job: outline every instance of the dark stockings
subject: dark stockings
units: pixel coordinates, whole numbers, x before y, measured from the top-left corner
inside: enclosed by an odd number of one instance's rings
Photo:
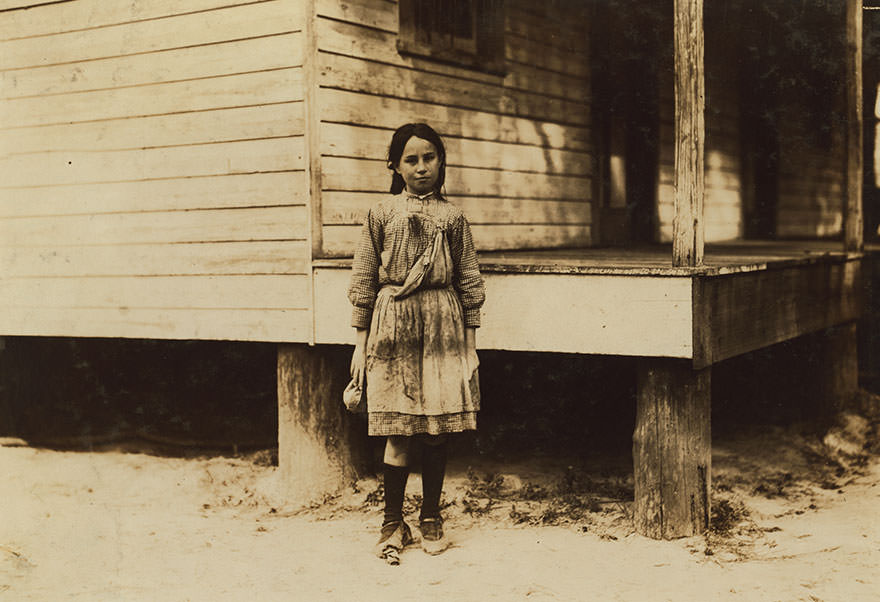
[[[409,468],[405,466],[394,466],[386,463],[384,466],[384,479],[385,501],[384,524],[388,524],[392,522],[398,522],[403,520],[402,508],[407,480],[409,472]]]
[[[445,474],[447,458],[447,441],[445,437],[439,444],[434,445],[423,443],[422,473],[423,489],[423,501],[419,519],[440,518],[440,502]]]

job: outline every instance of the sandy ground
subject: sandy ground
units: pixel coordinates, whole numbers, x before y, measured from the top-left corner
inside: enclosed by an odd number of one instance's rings
[[[859,416],[847,416],[825,437],[794,428],[761,430],[715,441],[713,459],[713,530],[706,537],[654,542],[631,532],[631,477],[624,468],[627,458],[593,458],[575,465],[556,459],[494,463],[484,459],[456,458],[447,484],[445,513],[453,547],[441,556],[428,557],[416,545],[403,553],[401,566],[391,567],[370,554],[380,519],[381,491],[376,480],[364,479],[355,490],[306,511],[292,511],[277,503],[277,471],[262,456],[177,458],[118,449],[95,452],[52,451],[13,444],[0,445],[0,501],[0,600],[31,601],[82,600],[140,601],[297,600],[644,600],[866,601],[880,599],[880,468],[876,424]],[[415,511],[420,484],[416,474],[409,484],[407,509]]]

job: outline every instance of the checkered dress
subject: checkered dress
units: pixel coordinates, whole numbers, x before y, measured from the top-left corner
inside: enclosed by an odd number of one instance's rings
[[[349,297],[353,305],[352,326],[369,329],[366,374],[370,435],[410,435],[418,433],[438,434],[474,429],[480,400],[475,357],[467,357],[464,333],[465,327],[479,327],[484,291],[469,225],[461,211],[436,194],[421,198],[404,193],[380,202],[369,211],[355,255]],[[439,230],[442,245],[422,284],[413,293],[398,297],[408,273],[416,268],[427,248],[431,249]]]

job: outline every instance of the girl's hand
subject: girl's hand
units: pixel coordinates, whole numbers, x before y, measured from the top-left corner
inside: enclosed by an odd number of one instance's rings
[[[466,355],[467,360],[468,372],[472,374],[479,367],[479,360],[476,351],[476,345],[475,341],[476,337],[476,329],[471,327],[465,327],[465,333]]]
[[[354,351],[351,359],[350,372],[351,377],[356,383],[361,384],[365,370],[366,360],[366,344],[368,331],[365,329],[358,329],[357,334],[357,339]]]

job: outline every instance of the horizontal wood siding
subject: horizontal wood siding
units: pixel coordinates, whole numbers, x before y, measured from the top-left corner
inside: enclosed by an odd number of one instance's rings
[[[77,0],[0,13],[0,231],[0,334],[308,341],[311,335],[310,251],[305,164],[303,89],[304,2],[281,0],[148,0],[117,2]]]
[[[690,358],[692,354],[692,288],[690,276],[648,278],[642,275],[565,274],[545,273],[499,273],[491,269],[483,271],[488,299],[482,310],[482,324],[477,340],[479,347],[485,349]],[[315,274],[315,292],[322,301],[315,309],[316,341],[322,344],[350,344],[354,342],[355,331],[340,317],[350,311],[344,295],[350,279],[350,269],[317,268]]]
[[[396,48],[398,29],[398,4],[384,0],[356,0],[344,3],[317,0],[318,88],[322,190],[321,209],[323,252],[326,256],[350,256],[366,211],[387,191],[391,178],[384,159],[393,129],[406,122],[426,121],[441,133],[449,147],[446,191],[451,201],[462,207],[472,224],[477,245],[481,250],[587,245],[590,241],[590,211],[592,168],[586,19],[569,20],[523,0],[508,2],[505,37],[507,74],[502,76],[399,54]]]
[[[736,239],[743,236],[741,161],[740,117],[736,75],[731,66],[736,64],[736,55],[731,40],[721,36],[712,35],[707,31],[706,40],[705,63],[706,78],[705,149],[704,237],[706,242]],[[659,237],[662,242],[672,241],[674,158],[674,104],[672,71],[661,71],[660,112],[660,158],[658,186],[658,215]]]
[[[808,238],[837,236],[841,234],[843,222],[843,198],[845,146],[843,127],[836,127],[830,131],[826,140],[817,140],[815,133],[817,124],[807,122],[799,117],[795,103],[785,113],[785,118],[780,120],[777,222],[777,235],[784,238]]]

